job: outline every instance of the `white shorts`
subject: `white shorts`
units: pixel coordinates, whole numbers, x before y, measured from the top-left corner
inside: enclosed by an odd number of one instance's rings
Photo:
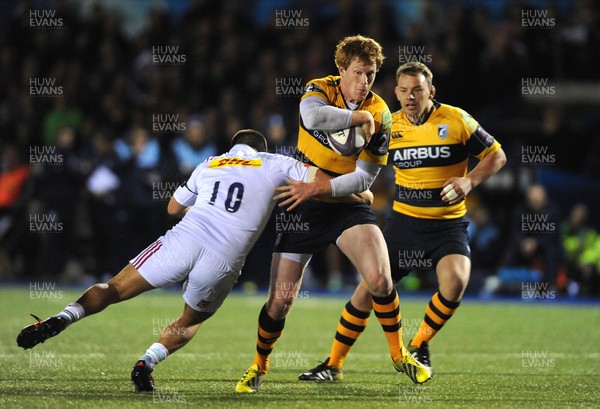
[[[195,241],[189,236],[176,231],[170,230],[130,261],[146,281],[157,289],[185,280],[182,291],[184,300],[190,307],[199,312],[216,312],[227,296],[239,277],[241,271],[236,271],[230,268],[229,263],[220,256]]]

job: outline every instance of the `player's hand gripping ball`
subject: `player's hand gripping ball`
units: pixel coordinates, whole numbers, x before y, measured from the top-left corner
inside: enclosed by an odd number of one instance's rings
[[[352,156],[357,154],[362,150],[366,143],[366,139],[361,126],[357,126],[352,127],[331,132],[326,132],[329,144],[330,147],[337,153],[343,156]]]

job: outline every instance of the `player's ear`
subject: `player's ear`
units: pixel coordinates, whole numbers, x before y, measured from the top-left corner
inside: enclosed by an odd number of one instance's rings
[[[398,101],[400,101],[401,100],[399,87],[396,85],[394,89],[394,92]]]
[[[434,85],[431,85],[430,94],[430,99],[433,99],[435,96],[436,90]]]

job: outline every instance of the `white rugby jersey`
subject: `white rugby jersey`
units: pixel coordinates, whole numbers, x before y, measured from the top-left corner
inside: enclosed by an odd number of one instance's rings
[[[238,270],[243,266],[245,258],[262,232],[275,205],[273,198],[276,188],[287,183],[287,179],[306,181],[310,166],[288,157],[282,155],[259,152],[244,144],[237,144],[223,155],[210,157],[196,167],[186,184],[179,187],[173,196],[177,202],[185,206],[192,206],[180,222],[173,229],[188,233],[192,238],[230,262],[233,269]]]

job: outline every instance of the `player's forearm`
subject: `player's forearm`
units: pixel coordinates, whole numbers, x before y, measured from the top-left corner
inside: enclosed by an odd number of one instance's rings
[[[481,160],[473,170],[466,175],[466,178],[470,180],[473,188],[477,186],[490,177],[498,172],[506,163],[506,156],[503,150],[501,148],[500,150],[491,155],[488,156]]]
[[[326,201],[330,202],[353,203],[363,203],[371,206],[373,202],[374,198],[373,193],[368,189],[362,192],[354,193],[342,196],[334,196],[332,193],[330,184],[324,184],[320,186],[315,186],[315,192],[322,192],[320,193],[311,195],[311,197],[318,197],[322,198]]]
[[[381,166],[360,160],[358,160],[356,170],[353,172],[339,176],[330,180],[331,189],[331,196],[336,197],[345,196],[366,191],[372,184],[381,169]]]
[[[359,203],[363,203],[371,206],[373,202],[374,198],[373,193],[368,189],[362,192],[354,193],[346,196],[336,197],[332,197],[330,192],[317,196],[321,199],[327,202]],[[326,189],[327,185],[333,177],[327,174],[321,170],[317,170],[314,176],[307,178],[307,182],[312,180],[312,182],[321,180],[324,184],[322,188]]]
[[[308,129],[313,129],[325,131],[333,131],[350,127],[353,119],[353,112],[349,110],[339,108],[329,105],[323,99],[316,97],[309,97],[302,100],[300,104],[300,113],[304,126]]]
[[[350,126],[360,126],[374,119],[373,118],[372,114],[368,111],[364,110],[357,110],[355,111],[351,111],[352,113],[352,120]]]
[[[332,192],[331,179],[316,179],[311,185],[312,191],[310,197],[318,196],[327,196],[332,197]]]

